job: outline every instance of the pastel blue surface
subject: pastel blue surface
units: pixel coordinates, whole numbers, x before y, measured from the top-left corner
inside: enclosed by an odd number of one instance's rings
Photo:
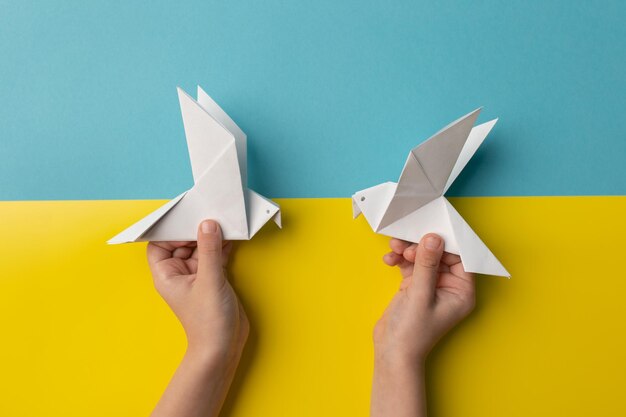
[[[409,149],[449,122],[479,106],[485,106],[479,121],[500,117],[498,125],[452,189],[450,195],[579,195],[626,194],[626,1],[581,2],[563,1],[336,1],[295,2],[281,1],[150,1],[0,1],[0,200],[56,199],[122,199],[171,198],[192,184],[175,87],[179,85],[191,93],[200,83],[249,135],[250,185],[270,197],[345,197],[357,190],[398,177]]]

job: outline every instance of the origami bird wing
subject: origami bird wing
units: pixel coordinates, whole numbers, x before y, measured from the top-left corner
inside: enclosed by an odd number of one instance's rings
[[[445,194],[454,181],[470,160],[499,119],[495,119],[472,128],[451,172],[444,188],[443,193]]]
[[[119,244],[139,241],[144,233],[148,230],[168,212],[185,196],[186,192],[184,192],[156,210],[107,241],[108,244]]]
[[[477,109],[446,126],[430,138],[409,152],[405,165],[398,181],[398,185],[386,211],[381,220],[379,228],[385,227],[443,194],[448,181],[480,111]]]
[[[180,88],[177,88],[181,110],[194,182],[197,182],[202,175],[217,159],[228,148],[232,146],[235,147],[235,139],[234,135],[196,101]],[[239,164],[237,160],[237,168],[239,171]],[[241,183],[241,176],[238,172],[238,174]]]
[[[199,86],[197,88],[197,94],[198,102],[202,108],[210,114],[214,119],[216,121],[234,137],[237,153],[242,183],[244,187],[247,185],[247,136],[238,126],[216,102]]]

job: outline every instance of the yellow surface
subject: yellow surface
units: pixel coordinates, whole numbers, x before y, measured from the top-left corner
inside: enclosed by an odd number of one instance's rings
[[[429,361],[428,387],[431,416],[555,416],[626,415],[626,403],[622,398],[626,380],[626,281],[624,271],[626,197],[544,198],[452,198],[454,204],[512,274],[512,279],[479,277],[476,312],[441,343]],[[158,206],[159,201],[73,201],[65,202],[0,202],[0,332],[0,416],[139,416],[149,414],[184,352],[184,335],[177,322],[153,289],[144,256],[145,244],[106,246],[105,240]],[[269,223],[253,241],[239,244],[233,267],[233,281],[250,317],[253,333],[224,416],[367,416],[372,365],[371,328],[397,287],[398,273],[382,264],[388,238],[373,234],[362,218],[352,221],[350,199],[282,200],[284,228],[281,232]]]

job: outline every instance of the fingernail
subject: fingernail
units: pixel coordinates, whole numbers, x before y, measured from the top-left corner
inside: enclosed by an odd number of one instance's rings
[[[441,240],[439,237],[435,236],[427,236],[424,242],[424,246],[428,249],[431,250],[435,250],[439,248]]]
[[[213,221],[204,221],[201,226],[201,229],[204,234],[215,233],[217,230],[217,226],[215,222]]]

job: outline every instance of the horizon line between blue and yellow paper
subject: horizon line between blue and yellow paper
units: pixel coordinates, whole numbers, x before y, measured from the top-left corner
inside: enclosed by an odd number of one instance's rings
[[[399,2],[393,6],[346,1],[294,6],[271,0],[260,5],[212,4],[195,0],[175,8],[159,0],[148,10],[133,2],[115,5],[7,4],[0,18],[0,98],[0,235],[0,303],[2,416],[146,416],[161,394],[185,350],[185,336],[174,316],[154,291],[145,259],[145,242],[110,246],[106,241],[194,184],[175,87],[192,92],[199,83],[248,135],[247,171],[249,187],[280,204],[283,229],[269,221],[250,241],[238,241],[231,268],[232,282],[251,320],[252,333],[224,413],[230,416],[367,416],[373,359],[370,332],[399,284],[398,272],[382,263],[389,239],[373,232],[363,217],[352,219],[351,193],[399,177],[408,151],[457,118],[483,105],[477,125],[499,117],[499,121],[445,196],[510,273],[511,279],[480,275],[477,280],[477,310],[439,345],[428,361],[428,398],[430,415],[496,416],[623,415],[626,407],[619,397],[626,382],[626,308],[622,300],[626,282],[616,265],[626,251],[626,138],[625,97],[626,5],[610,1],[599,10],[590,5],[513,1],[505,11],[491,0],[477,5]]]

